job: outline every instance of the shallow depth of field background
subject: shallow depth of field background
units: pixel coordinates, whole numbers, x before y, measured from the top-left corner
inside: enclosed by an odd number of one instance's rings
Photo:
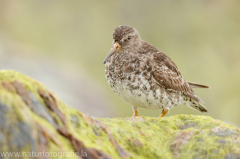
[[[71,0],[67,1],[47,0],[25,0],[21,1],[11,0],[0,0],[0,69],[12,69],[25,74],[43,83],[68,105],[92,116],[99,117],[132,117],[132,108],[113,93],[105,78],[103,60],[110,50],[112,41],[112,32],[116,26],[126,24],[132,26],[137,29],[144,40],[152,44],[165,53],[175,62],[186,80],[208,85],[213,89],[195,89],[196,94],[204,101],[209,113],[203,114],[183,105],[172,109],[168,115],[183,114],[206,115],[240,127],[240,8],[240,1],[208,0],[193,1],[189,0],[175,1],[158,1],[154,0],[148,1],[133,0],[109,1],[93,1]],[[140,109],[140,116],[159,116],[162,110],[152,110]]]

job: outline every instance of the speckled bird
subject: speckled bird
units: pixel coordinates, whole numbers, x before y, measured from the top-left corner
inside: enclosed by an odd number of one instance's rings
[[[137,30],[132,27],[126,25],[122,25],[115,28],[113,32],[113,41],[111,50],[104,61],[105,67],[105,75],[108,82],[113,91],[121,98],[132,106],[134,112],[133,117],[138,116],[138,108],[155,109],[163,109],[162,114],[158,117],[163,117],[170,109],[180,105],[186,105],[201,112],[207,112],[207,109],[204,107],[203,102],[194,92],[191,88],[211,88],[208,86],[186,81],[179,71],[175,63],[166,55],[150,44],[142,40]]]

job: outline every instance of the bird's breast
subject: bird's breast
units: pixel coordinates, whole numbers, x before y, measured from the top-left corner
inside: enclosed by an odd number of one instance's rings
[[[122,55],[116,56],[116,55],[111,57],[105,66],[105,75],[110,86],[115,93],[124,100],[130,104],[134,106],[145,108],[162,108],[163,103],[159,102],[164,100],[166,93],[164,89],[158,86],[153,78],[152,72],[153,68],[151,64],[147,59],[142,56],[130,55]]]

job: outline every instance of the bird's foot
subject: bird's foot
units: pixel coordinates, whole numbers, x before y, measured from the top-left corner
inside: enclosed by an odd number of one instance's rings
[[[133,116],[128,118],[125,120],[130,120],[134,121],[137,120],[144,121],[145,119],[145,117],[139,116]]]
[[[137,107],[133,107],[133,112],[134,112],[132,117],[125,119],[127,120],[137,121],[135,120],[139,121],[144,121],[145,119],[145,117],[138,116],[138,111]]]

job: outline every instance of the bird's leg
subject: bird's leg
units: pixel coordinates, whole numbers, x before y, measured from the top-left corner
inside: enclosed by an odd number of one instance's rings
[[[163,108],[162,113],[159,117],[160,118],[164,117],[167,113],[169,110],[170,109],[164,109]]]
[[[134,110],[133,118],[137,117],[138,115],[138,111],[137,107],[134,107],[133,105],[133,112]]]
[[[133,112],[134,112],[132,117],[128,118],[127,119],[127,120],[131,120],[135,121],[140,119],[140,120],[145,118],[143,117],[138,116],[138,111],[137,107],[132,106],[133,110]]]

